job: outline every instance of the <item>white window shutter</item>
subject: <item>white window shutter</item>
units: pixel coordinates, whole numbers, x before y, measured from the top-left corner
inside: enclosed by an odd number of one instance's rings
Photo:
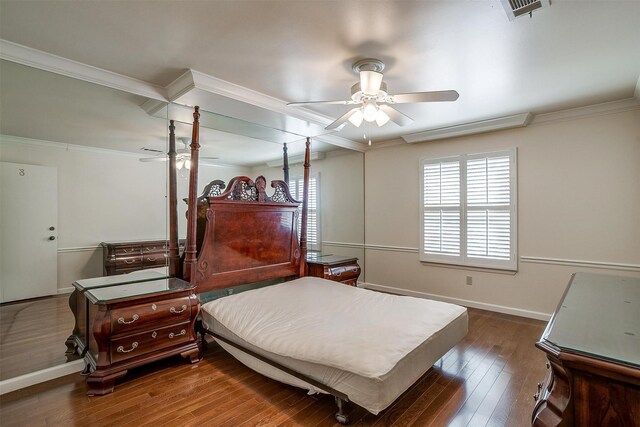
[[[459,258],[461,249],[460,240],[461,235],[460,184],[460,161],[439,161],[424,162],[422,167],[423,175],[422,185],[423,207],[423,218],[421,242],[421,259],[437,261],[442,257],[449,258]]]
[[[315,175],[310,177],[309,182],[309,188],[307,214],[307,248],[313,250],[320,250],[320,245],[319,190],[319,177]],[[289,184],[290,192],[294,198],[301,201],[303,199],[304,181],[302,177],[298,177],[290,180]],[[298,237],[300,237],[301,233],[301,221],[299,219],[297,226]],[[299,218],[301,219],[302,205],[299,206]]]
[[[424,261],[513,270],[517,269],[517,248],[516,237],[517,227],[516,178],[516,149],[511,149],[499,152],[474,154],[440,159],[425,159],[421,161],[423,177],[421,185],[422,208],[422,227],[420,259]]]

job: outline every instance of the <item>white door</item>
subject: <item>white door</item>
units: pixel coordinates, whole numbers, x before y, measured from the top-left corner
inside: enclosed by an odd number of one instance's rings
[[[57,198],[57,168],[12,163],[0,162],[0,302],[4,302],[57,294],[57,219],[58,213]]]

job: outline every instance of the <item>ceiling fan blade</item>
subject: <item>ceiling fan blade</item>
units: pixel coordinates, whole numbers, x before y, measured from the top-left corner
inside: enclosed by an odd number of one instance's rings
[[[378,107],[389,116],[390,120],[399,125],[400,126],[404,126],[412,123],[414,120],[402,113],[388,105],[383,104]]]
[[[382,82],[383,78],[383,74],[375,71],[360,71],[359,75],[360,77],[360,88],[363,93],[367,95],[375,95],[379,92]]]
[[[354,104],[354,101],[350,100],[334,100],[330,101],[317,101],[295,102],[291,102],[286,104],[289,106],[295,106],[313,104],[325,104],[330,105],[328,104],[339,105],[349,105]]]
[[[328,130],[333,130],[338,128],[344,124],[354,112],[358,110],[358,108],[355,108],[350,110],[346,113],[330,124],[324,129]]]
[[[418,92],[412,93],[398,94],[391,96],[393,103],[406,103],[429,102],[437,102],[454,101],[458,99],[459,95],[457,91],[453,90],[448,90],[444,91]]]
[[[162,157],[155,157],[139,158],[139,161],[142,162],[163,162],[168,160],[168,157],[164,156],[160,156]]]

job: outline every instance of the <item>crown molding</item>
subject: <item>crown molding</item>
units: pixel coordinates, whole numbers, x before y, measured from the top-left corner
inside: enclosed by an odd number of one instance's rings
[[[587,117],[630,111],[640,109],[640,102],[635,98],[629,98],[620,100],[580,107],[536,115],[530,124],[538,124],[556,121],[561,121],[572,120]]]
[[[285,101],[227,81],[190,69],[167,86],[166,91],[169,100],[175,101],[195,90],[199,90],[231,99],[275,113],[324,126],[332,122],[333,118],[299,107],[288,107]],[[335,135],[320,135],[313,137],[313,139],[344,148],[362,152],[366,149],[363,144]]]
[[[533,113],[523,113],[514,115],[461,124],[441,128],[433,129],[401,136],[408,143],[415,143],[461,136],[481,133],[526,126],[530,123],[533,118]]]
[[[100,85],[157,100],[166,100],[165,89],[161,87],[133,78],[85,64],[22,45],[2,39],[0,39],[0,59],[5,60],[80,80]]]
[[[63,143],[52,141],[27,138],[9,135],[4,135],[0,134],[0,144],[7,144],[28,145],[38,147],[59,149],[66,151],[88,152],[93,153],[115,155],[137,158],[143,157],[145,153],[138,153],[95,147],[72,144]]]

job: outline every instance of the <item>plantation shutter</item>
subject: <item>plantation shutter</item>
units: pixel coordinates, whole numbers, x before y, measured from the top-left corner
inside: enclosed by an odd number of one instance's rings
[[[460,257],[461,244],[460,239],[461,235],[460,174],[460,160],[454,161],[438,161],[430,163],[423,163],[423,224],[422,247],[423,253],[429,255],[431,260],[436,260],[443,256],[452,259]]]
[[[515,149],[498,152],[458,156],[450,158],[422,160],[422,190],[423,212],[421,244],[421,261],[437,262],[513,270],[517,269],[516,250],[516,164]]]
[[[319,193],[318,176],[314,175],[309,178],[308,208],[307,215],[307,247],[311,250],[320,250],[319,210]],[[290,180],[289,184],[290,192],[295,199],[302,201],[303,197],[303,191],[304,181],[302,177],[297,177]],[[297,226],[298,237],[301,235],[301,225],[302,203],[299,208],[299,219]]]

